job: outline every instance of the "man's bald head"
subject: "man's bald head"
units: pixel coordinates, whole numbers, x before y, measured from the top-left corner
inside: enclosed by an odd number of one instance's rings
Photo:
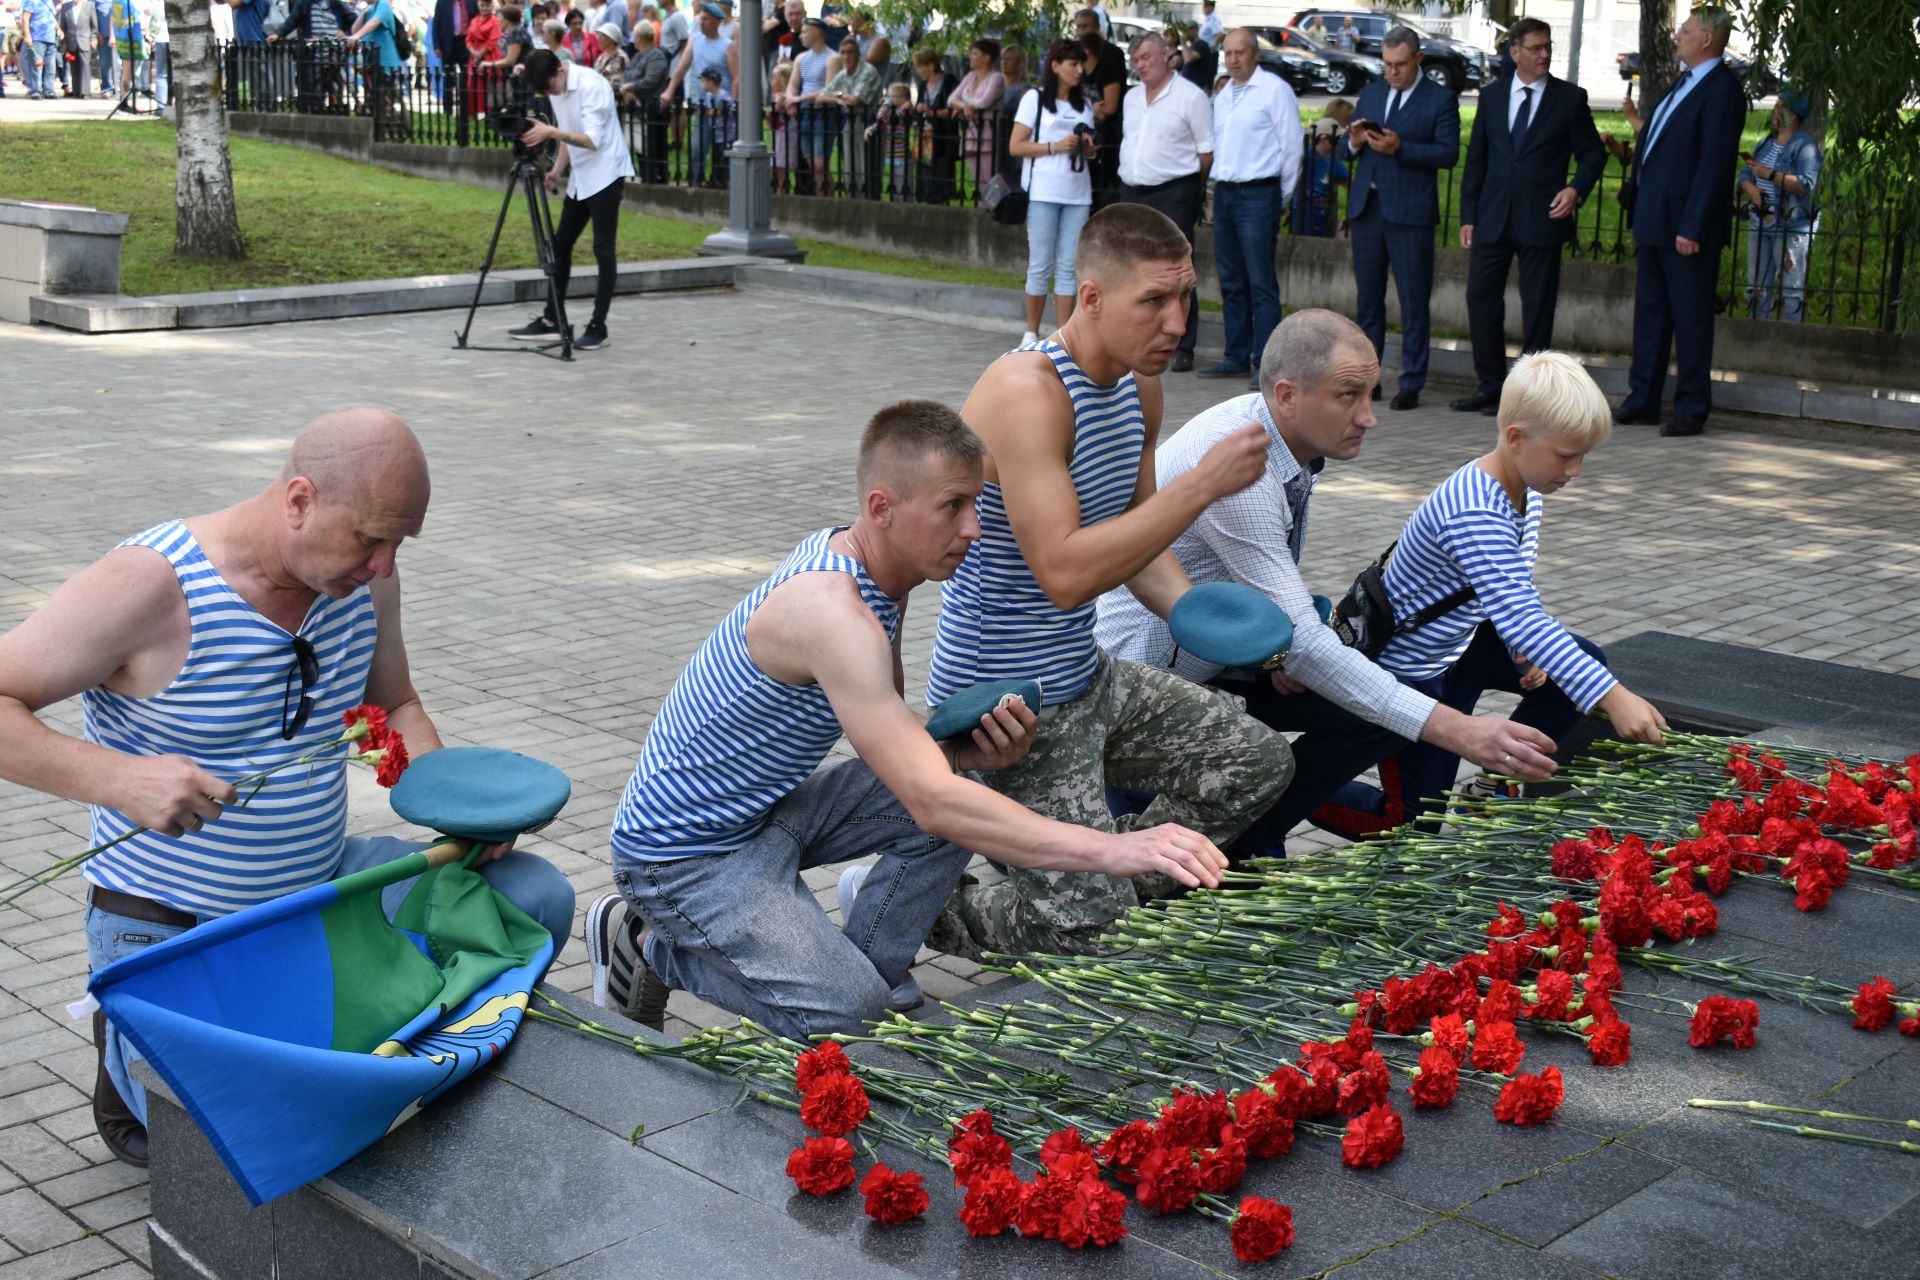
[[[279,478],[282,485],[303,477],[321,502],[356,507],[415,508],[423,515],[431,489],[425,455],[412,430],[396,416],[382,409],[358,407],[331,412],[311,421],[299,432]]]

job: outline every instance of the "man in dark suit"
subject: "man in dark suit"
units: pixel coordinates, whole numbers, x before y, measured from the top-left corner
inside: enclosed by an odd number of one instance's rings
[[[1482,89],[1462,177],[1460,244],[1471,252],[1466,295],[1478,388],[1473,395],[1450,402],[1452,410],[1496,415],[1506,370],[1505,289],[1511,262],[1518,256],[1524,353],[1550,349],[1563,248],[1575,235],[1575,213],[1605,169],[1606,152],[1594,124],[1584,88],[1551,77],[1552,38],[1550,26],[1537,18],[1524,18],[1514,24],[1508,41],[1516,72]],[[1571,157],[1578,156],[1578,167],[1570,183],[1566,172]]]
[[[1629,394],[1613,416],[1621,424],[1658,423],[1670,349],[1676,354],[1678,370],[1673,417],[1661,426],[1662,436],[1700,435],[1711,407],[1710,359],[1712,355],[1717,265],[1728,238],[1736,153],[1745,117],[1745,97],[1739,81],[1720,61],[1731,31],[1731,17],[1723,8],[1695,8],[1676,34],[1676,53],[1685,70],[1641,130],[1629,182],[1629,207],[1638,263]]]
[[[470,59],[464,36],[465,27],[477,7],[473,0],[436,0],[429,28],[429,36],[440,58],[442,66],[442,97],[444,110],[450,114],[459,110],[462,101],[464,76],[455,70],[467,67]]]
[[[1385,35],[1381,55],[1386,78],[1369,85],[1361,94],[1343,148],[1359,160],[1352,179],[1349,208],[1357,298],[1355,319],[1379,353],[1384,350],[1386,273],[1391,265],[1400,304],[1402,335],[1400,390],[1390,402],[1393,410],[1415,409],[1428,370],[1429,304],[1434,274],[1434,233],[1439,221],[1436,172],[1456,165],[1459,157],[1459,115],[1456,96],[1420,74],[1421,50],[1417,33],[1398,25]]]

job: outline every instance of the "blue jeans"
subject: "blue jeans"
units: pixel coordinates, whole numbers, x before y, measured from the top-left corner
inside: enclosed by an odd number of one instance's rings
[[[29,41],[20,48],[22,70],[29,96],[54,97],[56,93],[55,71],[56,63],[55,44],[49,41]]]
[[[1031,297],[1045,297],[1048,279],[1052,277],[1054,293],[1059,296],[1072,296],[1078,291],[1073,260],[1078,237],[1092,211],[1090,205],[1032,201],[1029,205],[1026,224],[1029,243],[1029,259],[1025,293]]]
[[[800,1042],[816,1034],[845,1034],[884,1014],[890,989],[905,980],[914,957],[956,886],[971,854],[923,832],[867,765],[857,760],[822,767],[771,809],[762,831],[733,851],[656,862],[615,858],[614,885],[649,925],[644,957],[664,982]],[[868,874],[844,927],[834,926],[801,876],[802,870],[877,854],[880,858]]]
[[[153,46],[151,60],[147,63],[144,74],[148,87],[155,97],[158,104],[163,107],[169,104],[170,76],[170,43],[162,42]]]
[[[575,904],[572,886],[552,865],[535,855],[517,850],[479,869],[481,874],[494,888],[548,930],[555,939],[554,959],[558,958],[571,932]],[[185,926],[157,925],[89,907],[86,916],[90,972],[97,972],[111,963],[187,931]],[[426,847],[423,843],[391,837],[349,837],[334,879],[406,856]],[[130,1109],[145,1124],[147,1116],[146,1091],[129,1076],[128,1065],[140,1056],[108,1020],[104,1058],[111,1079]],[[382,894],[382,909],[391,920],[418,877],[387,887]]]
[[[1801,323],[1804,318],[1808,266],[1812,229],[1807,223],[1796,227],[1756,226],[1748,231],[1749,298],[1755,318],[1770,319],[1776,316],[1775,285],[1779,287],[1778,318],[1789,323]]]
[[[1278,182],[1270,186],[1236,189],[1216,185],[1213,210],[1215,255],[1219,275],[1225,331],[1225,363],[1238,366],[1258,366],[1266,341],[1281,319],[1276,263],[1278,229],[1283,192]]]

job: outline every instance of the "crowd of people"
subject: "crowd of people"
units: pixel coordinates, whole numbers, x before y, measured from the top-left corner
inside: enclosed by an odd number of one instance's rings
[[[8,77],[17,78],[29,101],[62,98],[118,98],[138,90],[165,105],[168,99],[170,35],[164,0],[0,0],[0,97],[6,96]]]

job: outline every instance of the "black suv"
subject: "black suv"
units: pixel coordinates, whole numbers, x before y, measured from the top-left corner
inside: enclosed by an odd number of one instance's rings
[[[1295,27],[1253,27],[1257,35],[1275,47],[1301,49],[1311,52],[1327,63],[1324,91],[1339,96],[1356,94],[1369,83],[1384,76],[1380,59],[1364,53],[1348,53],[1331,44],[1312,38]]]
[[[1422,71],[1425,77],[1457,94],[1469,89],[1476,89],[1496,76],[1497,62],[1488,53],[1464,43],[1426,31],[1415,19],[1370,10],[1308,9],[1296,12],[1289,23],[1317,39],[1319,34],[1308,29],[1317,17],[1325,30],[1327,42],[1335,45],[1346,18],[1353,18],[1357,52],[1379,57],[1385,34],[1394,26],[1405,25],[1420,35],[1423,57]]]

